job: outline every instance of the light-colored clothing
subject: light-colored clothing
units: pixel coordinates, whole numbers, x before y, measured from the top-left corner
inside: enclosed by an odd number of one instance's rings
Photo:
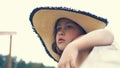
[[[112,45],[106,46],[100,46],[94,47],[93,51],[90,53],[88,57],[81,66],[80,68],[120,68],[120,50],[116,45],[114,42]]]

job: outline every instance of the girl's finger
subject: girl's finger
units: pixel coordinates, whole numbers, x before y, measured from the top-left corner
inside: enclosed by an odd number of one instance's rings
[[[71,67],[72,68],[77,68],[77,65],[75,60],[71,61],[70,65]]]
[[[66,68],[65,64],[61,62],[59,62],[58,67],[59,68]]]
[[[70,62],[66,64],[66,68],[72,68],[70,66]]]

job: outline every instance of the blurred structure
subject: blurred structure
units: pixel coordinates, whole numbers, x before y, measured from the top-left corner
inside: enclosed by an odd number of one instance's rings
[[[16,34],[16,32],[0,32],[0,35],[9,35],[10,37],[10,44],[9,49],[8,62],[8,66],[6,67],[11,68],[12,68],[12,64],[11,60],[12,62],[11,54],[12,42],[12,36]]]

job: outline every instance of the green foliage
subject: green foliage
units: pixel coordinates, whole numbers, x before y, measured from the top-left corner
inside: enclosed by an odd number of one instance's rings
[[[25,61],[21,60],[20,60],[17,65],[17,68],[26,68],[26,64]]]
[[[35,63],[29,62],[31,63],[28,63],[26,68],[56,68],[54,67],[46,66],[42,63]]]
[[[35,63],[31,62],[27,63],[23,60],[21,58],[21,60],[17,62],[16,59],[16,57],[12,57],[12,68],[56,68],[52,66],[50,67],[51,66],[46,66],[42,63]],[[6,56],[0,55],[0,68],[7,68],[8,56]]]
[[[7,68],[7,61],[6,63],[7,59],[7,56],[4,56],[0,55],[0,68]]]

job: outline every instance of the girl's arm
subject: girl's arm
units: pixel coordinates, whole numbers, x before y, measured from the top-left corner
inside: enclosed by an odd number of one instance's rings
[[[113,35],[109,30],[103,29],[98,29],[100,30],[95,30],[91,32],[90,32],[85,35],[81,37],[79,37],[69,44],[68,47],[70,45],[74,45],[79,49],[77,50],[81,50],[86,49],[92,47],[97,46],[101,45],[99,46],[112,44],[113,40],[114,40],[114,36]]]
[[[93,47],[99,45],[104,46],[102,45],[107,45],[112,44],[112,43],[114,39],[114,38],[113,34],[109,31],[105,29],[101,29],[97,30],[90,32],[85,35],[81,36],[74,40],[70,43],[69,43],[63,52],[61,57],[59,61],[58,68],[77,68],[77,62],[76,61],[78,60],[77,57],[79,53],[79,51],[85,50]]]

